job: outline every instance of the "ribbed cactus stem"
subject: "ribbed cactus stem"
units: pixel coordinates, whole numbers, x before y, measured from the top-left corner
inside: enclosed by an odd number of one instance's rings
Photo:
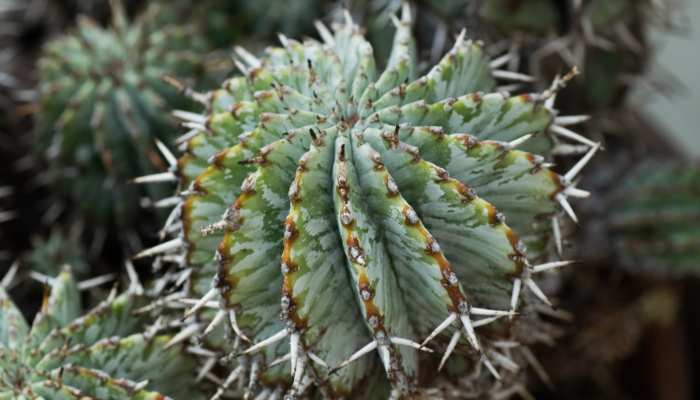
[[[425,360],[461,369],[464,376],[493,382],[514,380],[524,355],[513,359],[498,348],[498,343],[537,341],[534,326],[531,337],[514,337],[508,325],[520,323],[519,309],[533,307],[537,299],[551,306],[534,275],[564,267],[568,262],[548,261],[550,250],[561,247],[561,235],[555,232],[554,245],[548,240],[562,213],[576,217],[567,197],[586,197],[572,182],[600,147],[575,133],[559,137],[556,131],[586,120],[579,116],[557,116],[553,100],[575,73],[557,79],[547,92],[514,96],[496,91],[498,79],[531,80],[501,69],[507,58],[488,59],[480,45],[459,34],[452,49],[440,62],[420,76],[411,31],[411,12],[405,5],[400,19],[392,19],[397,32],[384,71],[378,71],[372,48],[348,15],[331,29],[317,22],[320,40],[299,41],[280,35],[281,47],[269,47],[261,57],[239,47],[234,57],[241,74],[226,81],[222,88],[200,96],[206,99],[207,110],[203,115],[179,111],[173,113],[190,132],[179,139],[184,153],[171,170],[178,177],[180,202],[164,226],[177,228],[169,241],[139,253],[138,257],[163,254],[181,260],[178,273],[168,274],[165,284],[184,279],[188,299],[182,338],[208,334],[203,340],[232,366],[215,397],[221,397],[233,380],[246,380],[250,396],[286,392],[291,398],[307,396],[312,389],[327,397],[383,398],[421,393],[435,383],[423,381]],[[578,141],[588,152],[564,177],[552,171],[547,158],[557,147],[568,144],[559,139]]]

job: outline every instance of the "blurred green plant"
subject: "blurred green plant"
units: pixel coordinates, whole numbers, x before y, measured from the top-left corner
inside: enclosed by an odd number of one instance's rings
[[[48,158],[49,164],[41,180],[50,182],[54,208],[61,204],[77,219],[85,220],[89,227],[96,230],[111,230],[125,235],[140,227],[140,199],[145,193],[129,181],[134,178],[163,167],[154,150],[157,140],[169,143],[177,128],[168,111],[172,107],[192,107],[176,88],[163,79],[168,75],[195,78],[204,72],[202,62],[206,44],[187,26],[159,26],[152,21],[160,9],[155,5],[150,7],[133,23],[128,23],[120,2],[112,1],[112,27],[102,28],[88,18],[80,18],[75,33],[53,40],[46,45],[40,60],[40,108],[37,120],[38,143],[37,151]],[[158,190],[150,189],[150,195],[157,196]]]
[[[606,201],[609,215],[608,222],[616,260],[632,274],[644,272],[660,277],[669,277],[700,276],[700,184],[700,167],[669,161],[650,160],[642,163],[629,172],[619,187],[610,194]]]
[[[203,335],[214,353],[205,356],[207,365],[221,357],[230,361],[227,375],[214,398],[219,398],[237,378],[248,382],[246,396],[285,392],[293,398],[317,391],[328,396],[382,397],[433,393],[453,376],[455,393],[478,396],[499,395],[523,379],[516,362],[534,362],[526,345],[547,336],[537,318],[537,298],[549,304],[532,275],[569,264],[555,261],[534,266],[535,260],[546,260],[553,248],[554,222],[565,211],[575,218],[567,198],[588,195],[571,183],[599,147],[593,143],[587,155],[563,176],[552,171],[546,160],[556,143],[547,130],[553,124],[575,124],[581,117],[560,117],[553,108],[554,96],[571,76],[560,79],[547,92],[511,96],[496,91],[497,79],[513,77],[494,68],[480,44],[466,39],[463,31],[451,50],[423,76],[419,73],[409,7],[404,7],[401,20],[394,18],[394,45],[387,60],[376,61],[371,45],[348,14],[331,29],[317,23],[321,40],[296,41],[281,35],[281,47],[268,47],[260,59],[244,48],[236,47],[237,64],[242,73],[212,92],[191,94],[205,104],[205,113],[174,112],[190,130],[178,140],[185,154],[177,160],[165,150],[164,157],[171,162],[169,178],[179,180],[178,202],[164,225],[171,239],[140,253],[138,257],[159,255],[156,265],[171,261],[177,267],[163,276],[158,286],[183,285],[192,308],[185,314],[181,338]],[[421,381],[423,362],[444,367],[446,371]],[[522,321],[496,321],[520,308],[529,315]],[[495,341],[512,340],[518,348],[506,357]],[[427,344],[440,349],[440,357],[431,356]]]

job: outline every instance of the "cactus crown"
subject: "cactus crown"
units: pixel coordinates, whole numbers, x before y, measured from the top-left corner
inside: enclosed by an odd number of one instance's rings
[[[240,76],[230,79],[220,89],[204,95],[207,115],[175,112],[192,130],[179,140],[186,154],[172,165],[171,174],[180,178],[183,199],[168,219],[164,232],[175,232],[176,237],[139,255],[163,254],[160,261],[175,261],[185,268],[167,276],[186,285],[190,296],[203,296],[188,313],[188,333],[211,332],[211,345],[231,354],[232,368],[216,398],[237,378],[250,375],[248,390],[283,391],[295,396],[316,390],[328,397],[382,398],[390,391],[403,396],[435,381],[435,370],[426,367],[431,361],[456,373],[477,366],[471,377],[482,379],[481,364],[499,379],[514,364],[495,347],[499,340],[513,339],[503,316],[514,316],[523,285],[545,301],[531,274],[565,264],[556,262],[533,267],[526,256],[526,245],[535,259],[546,254],[551,217],[558,213],[557,201],[570,210],[565,196],[581,193],[569,183],[594,151],[563,177],[551,171],[541,156],[514,149],[517,145],[544,152],[552,147],[546,129],[554,120],[553,93],[515,96],[495,92],[494,72],[480,45],[460,35],[451,51],[422,77],[418,76],[409,10],[404,8],[401,20],[394,19],[396,30],[393,49],[383,72],[378,71],[371,47],[349,16],[332,31],[318,23],[321,40],[299,42],[280,35],[282,47],[268,48],[261,59],[238,47]],[[224,325],[232,339],[225,340],[216,327]],[[441,349],[434,358],[428,345]]]
[[[48,398],[75,399],[93,398],[118,400],[137,399],[162,399],[169,395],[179,398],[199,398],[192,376],[196,363],[180,346],[168,347],[169,336],[152,333],[140,333],[144,319],[134,314],[134,310],[146,300],[133,290],[118,296],[115,294],[83,316],[78,286],[70,272],[64,271],[50,282],[50,294],[45,299],[41,309],[30,328],[4,289],[0,285],[0,399]]]

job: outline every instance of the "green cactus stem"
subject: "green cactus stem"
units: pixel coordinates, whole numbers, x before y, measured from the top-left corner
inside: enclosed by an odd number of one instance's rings
[[[179,140],[185,154],[178,161],[170,154],[172,177],[180,180],[179,202],[163,229],[175,237],[137,256],[159,255],[158,263],[172,261],[180,266],[164,278],[186,283],[183,290],[194,305],[185,315],[186,335],[208,334],[209,345],[231,362],[231,367],[215,398],[219,398],[235,380],[242,379],[248,395],[285,392],[292,398],[317,393],[324,397],[383,398],[425,392],[451,374],[472,381],[485,380],[497,391],[520,369],[497,345],[502,341],[534,341],[535,324],[529,338],[514,338],[508,326],[521,320],[514,313],[534,303],[533,296],[549,303],[532,276],[568,264],[565,260],[533,265],[536,260],[546,261],[551,248],[552,221],[560,215],[560,206],[575,217],[566,197],[588,195],[571,183],[599,147],[594,143],[585,157],[563,176],[551,171],[544,157],[524,150],[548,153],[556,143],[547,128],[576,123],[579,117],[557,117],[553,107],[554,96],[567,76],[543,94],[511,95],[494,91],[497,77],[521,79],[517,74],[494,70],[480,43],[469,41],[460,33],[451,51],[424,75],[418,75],[409,8],[403,8],[401,20],[395,18],[394,47],[383,71],[378,70],[372,48],[348,15],[331,30],[317,23],[321,41],[311,39],[300,42],[281,36],[282,47],[269,47],[261,59],[238,47],[237,62],[243,74],[226,81],[221,89],[195,96],[204,100],[208,113],[174,112],[192,130]]]

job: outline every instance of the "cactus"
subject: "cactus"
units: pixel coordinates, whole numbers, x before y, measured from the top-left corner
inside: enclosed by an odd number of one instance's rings
[[[633,273],[646,272],[655,276],[672,277],[697,276],[700,272],[700,230],[695,223],[700,215],[700,169],[692,166],[670,162],[647,160],[630,171],[618,188],[608,195],[606,206],[609,214],[608,227],[615,257],[618,263]]]
[[[38,150],[49,156],[48,180],[54,183],[52,190],[80,207],[77,214],[98,227],[120,227],[119,231],[129,231],[136,225],[141,191],[127,182],[132,178],[161,167],[153,149],[155,140],[167,140],[175,128],[167,113],[168,107],[187,107],[175,89],[162,79],[169,74],[192,77],[201,72],[200,41],[185,28],[176,26],[156,26],[150,22],[157,8],[150,8],[133,24],[128,24],[120,2],[114,0],[112,28],[104,29],[89,19],[79,19],[76,33],[51,41],[46,47],[40,62],[40,112],[38,118]]]
[[[194,382],[196,362],[179,346],[169,346],[170,336],[140,331],[144,320],[133,312],[145,300],[134,289],[118,296],[113,295],[84,316],[77,285],[69,271],[64,271],[50,282],[50,291],[32,325],[28,326],[22,314],[9,297],[4,288],[0,285],[0,399],[44,398],[49,399],[163,399],[169,396],[176,398],[202,398]],[[3,286],[8,284],[7,279],[3,279]]]
[[[239,67],[245,75],[228,80],[220,90],[194,96],[205,101],[207,115],[176,111],[191,131],[179,140],[186,154],[178,160],[166,153],[172,167],[170,174],[180,179],[182,201],[173,211],[163,232],[176,231],[176,237],[138,255],[163,254],[161,260],[179,262],[184,269],[168,276],[180,281],[186,278],[188,295],[202,297],[188,312],[186,334],[218,332],[210,344],[237,357],[216,398],[244,371],[250,376],[249,389],[268,393],[286,390],[293,396],[316,390],[326,396],[383,397],[391,390],[399,395],[425,390],[439,379],[420,360],[438,363],[454,373],[483,364],[495,377],[508,372],[514,362],[493,346],[497,338],[509,338],[505,323],[494,322],[483,334],[474,329],[512,314],[518,306],[522,285],[547,302],[531,275],[567,264],[556,262],[532,266],[525,255],[527,242],[533,260],[546,257],[551,218],[558,213],[557,202],[571,212],[566,197],[586,194],[569,183],[596,151],[597,145],[563,177],[550,170],[543,157],[514,149],[518,145],[547,152],[552,146],[547,126],[579,120],[568,117],[554,119],[553,93],[512,96],[494,92],[494,73],[479,44],[459,36],[452,50],[423,77],[417,78],[415,48],[410,31],[410,11],[405,8],[396,28],[394,46],[384,72],[377,73],[371,47],[349,17],[332,32],[318,23],[323,42],[311,40],[302,43],[281,36],[282,48],[268,48],[263,60],[238,47]],[[236,339],[227,342],[218,328],[223,320]],[[219,296],[219,311],[201,310]],[[440,347],[442,356],[430,357],[428,345]]]
[[[595,145],[565,176],[552,172],[542,156],[518,150],[515,146],[549,152],[554,140],[545,132],[550,125],[577,122],[579,117],[557,117],[552,105],[561,81],[546,93],[515,96],[493,92],[496,84],[493,70],[479,43],[466,40],[462,32],[451,51],[424,76],[418,77],[409,8],[404,7],[401,20],[395,19],[395,43],[383,72],[377,71],[372,49],[349,16],[332,31],[317,23],[322,40],[300,42],[281,36],[282,47],[268,48],[262,60],[237,47],[238,67],[243,73],[209,94],[194,94],[208,107],[205,115],[176,111],[191,130],[178,140],[186,153],[178,160],[170,153],[171,176],[180,178],[179,202],[163,229],[176,237],[141,253],[137,257],[160,255],[159,262],[174,261],[180,268],[163,279],[184,282],[186,295],[200,298],[186,314],[183,335],[209,334],[209,346],[229,355],[231,369],[214,398],[219,398],[236,379],[249,376],[248,391],[299,396],[315,391],[329,397],[386,398],[389,390],[398,395],[426,390],[446,377],[426,368],[426,361],[459,375],[477,392],[483,388],[473,382],[489,379],[481,364],[496,377],[512,375],[514,362],[497,348],[498,339],[535,341],[535,316],[516,320],[532,328],[510,330],[500,317],[511,316],[522,302],[527,310],[535,301],[520,301],[521,292],[548,302],[532,275],[564,265],[568,262],[529,263],[548,258],[551,221],[557,221],[558,203],[575,217],[566,197],[587,195],[570,183],[599,147]],[[508,334],[516,331],[527,334],[517,339]],[[431,354],[434,345],[441,354]]]

